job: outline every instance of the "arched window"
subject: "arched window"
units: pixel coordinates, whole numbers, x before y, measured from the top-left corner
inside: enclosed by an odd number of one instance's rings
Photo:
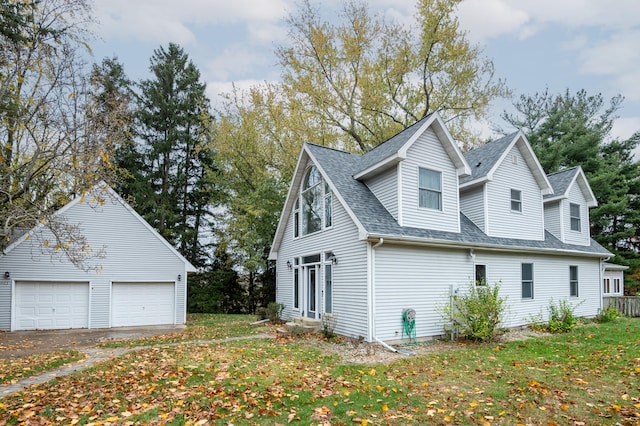
[[[321,230],[322,226],[323,192],[322,179],[317,167],[313,166],[307,170],[303,181],[302,192],[302,235],[313,233]]]

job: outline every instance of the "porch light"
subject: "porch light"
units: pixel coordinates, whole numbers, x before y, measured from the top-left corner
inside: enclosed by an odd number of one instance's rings
[[[10,272],[8,271],[7,270],[4,274],[4,278],[7,279],[11,278],[10,277]]]
[[[286,263],[286,264],[288,268],[288,269],[292,269],[292,264],[290,260],[289,259]]]
[[[177,279],[178,282],[180,282],[182,278],[181,274],[178,274]]]
[[[334,256],[331,260],[332,265],[336,265],[338,264],[337,257]]]

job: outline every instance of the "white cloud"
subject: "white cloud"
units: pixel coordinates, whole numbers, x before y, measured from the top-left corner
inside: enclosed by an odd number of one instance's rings
[[[264,66],[262,57],[256,55],[256,52],[239,45],[230,45],[224,49],[223,53],[208,61],[203,72],[206,79],[219,80],[233,80],[235,76],[248,74],[253,69]]]
[[[512,33],[528,34],[525,31],[528,27],[529,16],[525,11],[514,8],[511,3],[501,0],[468,0],[461,3],[459,7],[458,14],[461,26],[465,29],[469,31],[469,36],[473,42],[483,42],[491,38],[505,34]]]
[[[231,24],[241,22],[252,23],[277,21],[285,15],[286,0],[262,0],[258,2],[251,0],[182,0],[178,3],[174,0],[137,0],[133,2],[126,0],[96,0],[95,7],[96,15],[101,25],[96,31],[104,38],[118,37],[124,39],[132,37],[137,40],[159,43],[170,41],[186,44],[194,42],[195,37],[189,26],[224,24]]]
[[[611,134],[614,139],[618,139],[625,140],[631,137],[636,132],[640,131],[640,117],[621,117],[615,121],[612,129]]]

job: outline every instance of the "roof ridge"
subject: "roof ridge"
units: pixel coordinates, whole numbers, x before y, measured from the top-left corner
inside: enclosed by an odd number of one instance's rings
[[[551,176],[557,174],[564,173],[572,170],[581,168],[581,166],[577,165],[579,166],[573,166],[569,168],[563,170],[559,170],[555,172],[547,174],[547,176]]]
[[[340,149],[311,142],[305,142],[305,144],[316,147],[334,151],[341,153],[352,155],[359,157],[363,156],[360,154],[351,153],[351,152]]]
[[[432,111],[410,125],[404,128],[399,132],[389,137],[379,144],[372,148],[362,155],[368,154],[385,144],[397,136],[401,134],[422,122],[423,121],[429,118],[435,111]]]

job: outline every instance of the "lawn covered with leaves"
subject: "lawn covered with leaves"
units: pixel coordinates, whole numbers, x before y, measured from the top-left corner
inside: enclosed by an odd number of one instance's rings
[[[208,314],[188,314],[186,328],[182,330],[162,335],[138,339],[126,339],[107,342],[98,345],[104,347],[129,347],[159,345],[163,344],[190,341],[199,341],[220,340],[228,338],[247,336],[265,333],[269,333],[273,331],[273,326],[269,324],[263,325],[251,325],[251,323],[256,321],[256,315]]]
[[[212,344],[183,344],[166,348],[152,347],[133,352],[85,371],[43,385],[32,387],[19,394],[0,400],[0,425],[27,422],[38,424],[135,424],[147,422],[173,424],[313,424],[499,424],[639,424],[640,413],[640,319],[622,319],[614,323],[584,325],[570,333],[501,344],[463,344],[437,352],[376,365],[344,365],[338,355],[322,351],[322,341],[264,339]]]
[[[75,350],[65,350],[63,351],[58,351],[35,354],[30,356],[11,359],[0,359],[0,385],[3,384],[13,383],[17,381],[40,373],[46,371],[57,368],[63,365],[83,359],[84,355]]]

